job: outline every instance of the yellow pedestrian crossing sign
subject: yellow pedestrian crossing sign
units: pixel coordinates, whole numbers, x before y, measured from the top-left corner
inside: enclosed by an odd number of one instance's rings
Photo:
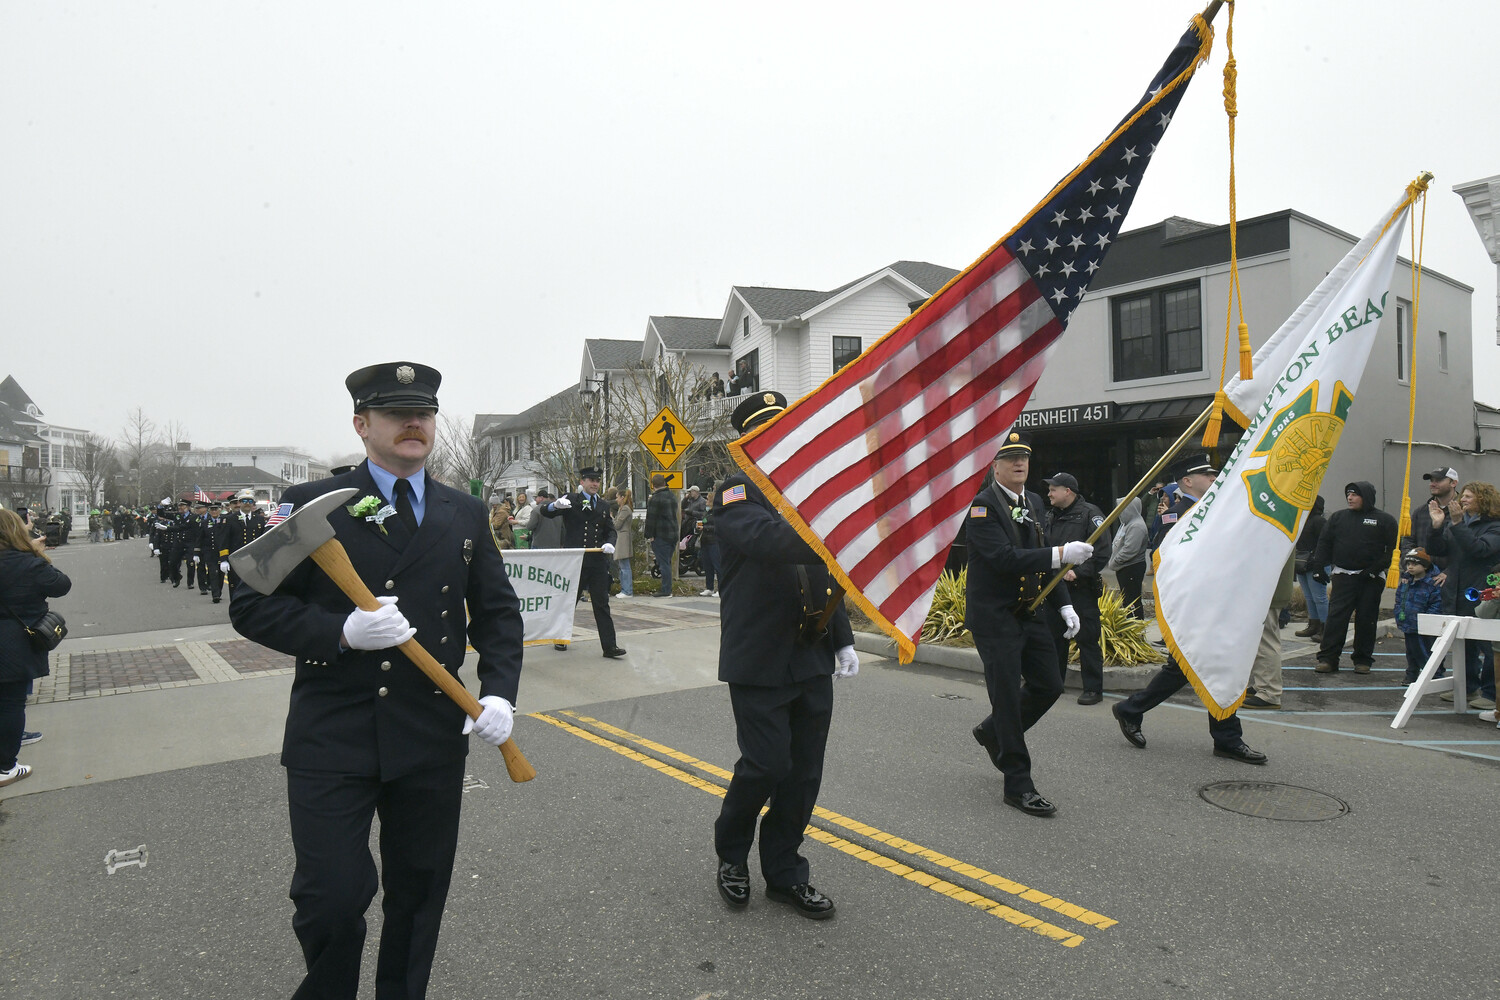
[[[664,406],[638,435],[638,439],[657,460],[663,469],[670,469],[694,441],[693,436],[669,407]]]

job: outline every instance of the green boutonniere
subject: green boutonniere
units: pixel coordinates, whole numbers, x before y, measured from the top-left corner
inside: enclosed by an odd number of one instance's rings
[[[366,522],[373,522],[383,535],[387,533],[382,521],[396,513],[395,509],[389,504],[382,505],[380,498],[372,495],[368,495],[352,505],[346,506],[346,510],[351,516],[362,519]]]
[[[1029,513],[1026,507],[1017,505],[1011,509],[1011,515],[1014,521],[1018,523],[1024,522],[1027,518]]]

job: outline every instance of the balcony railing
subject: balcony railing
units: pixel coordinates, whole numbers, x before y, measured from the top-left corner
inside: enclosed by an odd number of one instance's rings
[[[50,484],[50,470],[45,468],[8,465],[0,465],[0,484],[24,485],[33,486],[45,486]]]

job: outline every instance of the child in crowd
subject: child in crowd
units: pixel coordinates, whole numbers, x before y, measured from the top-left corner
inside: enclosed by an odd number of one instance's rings
[[[1432,637],[1418,633],[1418,616],[1423,613],[1440,614],[1442,610],[1442,592],[1431,580],[1431,559],[1423,548],[1414,548],[1404,553],[1402,565],[1402,579],[1395,596],[1395,621],[1405,637],[1405,647],[1407,663],[1404,682],[1410,684],[1416,681],[1431,654]]]

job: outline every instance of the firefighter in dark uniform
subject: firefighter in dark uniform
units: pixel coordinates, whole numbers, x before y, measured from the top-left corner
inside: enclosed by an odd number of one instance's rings
[[[219,503],[209,503],[204,515],[199,521],[199,529],[196,552],[200,582],[200,593],[212,593],[213,604],[221,603],[224,578],[221,564],[227,556],[220,556],[227,527]]]
[[[588,591],[604,658],[620,658],[627,652],[617,645],[615,629],[609,607],[609,591],[611,583],[609,568],[615,549],[616,534],[609,503],[599,494],[603,474],[596,467],[579,469],[580,488],[577,492],[565,494],[542,508],[543,517],[563,517],[563,548],[603,549],[599,552],[586,552],[583,557],[578,593],[580,599],[584,590]],[[565,649],[567,644],[556,644],[558,648]]]
[[[1044,510],[1040,497],[1025,490],[1031,453],[1030,436],[1018,431],[1009,431],[991,466],[992,480],[975,498],[966,517],[967,556],[966,619],[982,661],[992,712],[972,732],[995,767],[1004,773],[1004,802],[1030,815],[1050,816],[1057,808],[1037,791],[1031,777],[1031,760],[1023,735],[1046,713],[1064,690],[1050,630],[1043,616],[1030,610],[1052,573],[1064,563],[1083,564],[1094,554],[1091,546],[1078,540],[1050,547],[1044,538]],[[1065,623],[1064,637],[1071,638],[1079,632],[1080,620],[1071,604],[1068,585],[1060,581],[1046,599]]]
[[[206,550],[213,545],[213,524],[207,501],[194,501],[188,529],[186,533],[188,582],[190,589],[196,579],[200,595],[207,595],[209,591],[208,563],[206,558],[212,553]]]
[[[376,997],[422,998],[426,991],[455,857],[469,731],[497,746],[509,737],[522,662],[523,622],[499,552],[491,542],[483,503],[426,475],[424,465],[435,441],[438,372],[413,363],[390,363],[359,370],[345,380],[354,400],[354,424],[369,457],[351,473],[292,486],[280,499],[297,507],[331,490],[356,488],[349,505],[334,508],[327,518],[359,576],[382,601],[377,612],[360,611],[310,559],[292,571],[272,596],[242,585],[233,589],[229,616],[245,637],[297,657],[281,760],[287,771],[289,818],[297,862],[292,882],[293,924],[309,971],[294,998],[354,997],[358,989],[367,909],[379,886],[369,846],[372,817],[379,812],[384,919],[375,978]],[[456,677],[470,643],[478,655],[481,716],[472,721],[395,647],[414,635]],[[377,522],[347,511],[367,496],[397,512]]]
[[[1111,707],[1126,741],[1138,749],[1144,749],[1147,743],[1141,728],[1144,714],[1187,685],[1188,679],[1173,656],[1169,655],[1165,665],[1144,687]],[[1172,475],[1178,485],[1176,496],[1161,517],[1161,524],[1149,543],[1152,550],[1158,548],[1166,536],[1213,484],[1218,472],[1207,456],[1200,454],[1178,461],[1173,467]],[[1222,720],[1207,716],[1215,755],[1262,766],[1268,761],[1266,755],[1250,748],[1243,739],[1241,723],[1236,713]]]
[[[192,540],[190,536],[194,529],[193,521],[187,500],[180,500],[177,505],[177,511],[172,517],[165,536],[168,561],[171,568],[172,584],[174,588],[180,586],[183,576],[183,566],[185,562],[191,570]],[[188,580],[191,587],[191,575]]]
[[[834,902],[811,886],[809,864],[798,852],[818,794],[833,703],[833,676],[855,676],[859,666],[848,616],[841,601],[821,632],[816,626],[832,595],[833,582],[821,557],[804,541],[749,478],[740,473],[726,479],[714,492],[712,514],[720,556],[721,632],[718,679],[728,683],[740,755],[714,828],[718,892],[735,909],[748,905],[750,894],[748,859],[761,809],[769,802],[769,809],[760,823],[760,864],[768,898],[794,907],[803,916],[818,920],[834,915]],[[786,398],[777,392],[757,392],[734,409],[731,425],[741,434],[785,409]]]
[[[1106,530],[1094,544],[1093,555],[1086,561],[1074,567],[1065,574],[1073,607],[1079,618],[1080,626],[1072,642],[1078,646],[1082,691],[1076,702],[1082,705],[1093,705],[1102,702],[1103,660],[1100,644],[1100,615],[1098,602],[1103,592],[1102,572],[1111,555],[1111,540]],[[1070,541],[1086,541],[1104,522],[1104,513],[1080,496],[1076,478],[1064,472],[1047,479],[1049,506],[1045,536],[1048,544],[1058,546]],[[1070,652],[1070,640],[1064,637],[1066,627],[1059,616],[1049,615],[1049,624],[1057,651],[1059,671],[1065,682]]]
[[[264,521],[258,517],[259,511],[255,508],[253,495],[247,491],[235,496],[231,510],[223,520],[218,555],[220,570],[229,577],[231,597],[239,579],[227,562],[230,554],[259,537],[264,531]]]
[[[172,547],[170,538],[173,524],[175,519],[172,507],[169,499],[164,498],[157,507],[149,522],[148,537],[152,553],[157,557],[160,568],[160,581],[165,584],[171,577],[171,568],[170,555]]]

